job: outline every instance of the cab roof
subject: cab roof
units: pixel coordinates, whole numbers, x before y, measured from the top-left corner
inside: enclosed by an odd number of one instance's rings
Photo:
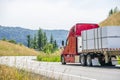
[[[81,36],[81,33],[82,31],[91,29],[98,28],[100,26],[98,24],[84,23],[78,23],[76,24],[70,29],[68,37],[73,36]]]

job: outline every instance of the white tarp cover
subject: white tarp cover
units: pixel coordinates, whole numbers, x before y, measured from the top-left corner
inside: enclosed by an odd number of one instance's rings
[[[109,48],[120,48],[120,26],[105,26],[107,27],[102,27],[100,28],[87,30],[82,32],[82,39],[83,37],[82,42],[82,48],[83,50],[90,49],[94,49]]]

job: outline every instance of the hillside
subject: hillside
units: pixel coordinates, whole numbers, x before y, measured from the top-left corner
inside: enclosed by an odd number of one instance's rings
[[[33,55],[38,55],[39,53],[32,49],[30,49],[22,45],[10,43],[6,41],[1,41],[0,39],[0,56],[15,56],[13,55],[18,56],[30,56],[28,55],[33,56],[31,55],[35,56]]]
[[[116,13],[112,15],[103,21],[99,24],[101,27],[104,26],[120,26],[120,12],[119,12],[117,13]]]
[[[25,45],[27,45],[27,37],[25,36],[29,35],[34,36],[32,35],[37,34],[37,30],[23,29],[25,28],[16,27],[0,26],[0,39],[5,38],[9,40],[10,39],[12,39],[19,43],[21,43]],[[68,32],[67,30],[44,30],[42,31],[46,32],[46,34],[49,41],[50,39],[51,33],[53,35],[54,39],[55,40],[56,40],[58,45],[60,46],[61,45],[61,41],[64,40],[65,42]]]

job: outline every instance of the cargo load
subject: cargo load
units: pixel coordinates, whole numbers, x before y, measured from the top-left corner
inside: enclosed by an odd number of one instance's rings
[[[82,39],[83,37],[82,42],[82,50],[95,50],[110,49],[119,49],[120,47],[120,27],[116,26],[109,26],[111,27],[108,26],[106,27],[102,27],[94,29],[93,29],[82,31]]]

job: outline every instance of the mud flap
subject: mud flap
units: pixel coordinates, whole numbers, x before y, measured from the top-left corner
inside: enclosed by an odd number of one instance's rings
[[[114,57],[111,58],[112,65],[118,65],[118,60]]]
[[[92,65],[95,66],[101,66],[99,62],[98,58],[94,58],[93,60],[92,58]]]

